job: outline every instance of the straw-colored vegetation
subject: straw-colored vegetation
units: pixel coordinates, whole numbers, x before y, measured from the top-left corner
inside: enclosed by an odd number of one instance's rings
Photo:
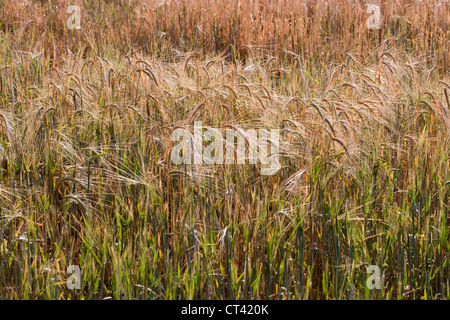
[[[449,257],[450,150],[449,1],[381,1],[382,22],[380,31],[368,29],[365,1],[224,0],[158,1],[81,0],[72,2],[81,6],[81,30],[67,29],[66,1],[0,0],[0,298],[27,299],[442,299],[450,298]],[[191,129],[195,121],[218,128],[279,128],[281,133],[281,170],[272,176],[260,176],[260,165],[175,166],[170,160],[172,131],[177,127]],[[368,265],[378,265],[382,271],[382,289],[369,290],[366,285]],[[69,291],[66,282],[68,265],[80,265],[82,289]]]

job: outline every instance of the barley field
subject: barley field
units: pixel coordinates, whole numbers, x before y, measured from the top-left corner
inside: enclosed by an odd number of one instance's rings
[[[71,0],[0,0],[0,299],[219,299],[322,300],[326,299],[443,300],[450,299],[450,29],[450,1],[274,0]],[[172,136],[175,129],[191,131],[199,120],[206,127],[237,130],[279,130],[278,171],[261,175],[262,163],[227,164],[176,164],[170,160],[177,142]],[[367,10],[377,4],[380,15]]]

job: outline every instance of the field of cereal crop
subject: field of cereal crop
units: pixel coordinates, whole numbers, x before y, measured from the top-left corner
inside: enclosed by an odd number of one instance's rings
[[[75,0],[70,3],[60,0],[0,0],[0,299],[320,299],[450,299],[450,49],[450,1],[227,0],[154,1],[144,0]],[[277,131],[264,150],[262,135]],[[234,140],[221,143],[229,131],[236,135]]]

